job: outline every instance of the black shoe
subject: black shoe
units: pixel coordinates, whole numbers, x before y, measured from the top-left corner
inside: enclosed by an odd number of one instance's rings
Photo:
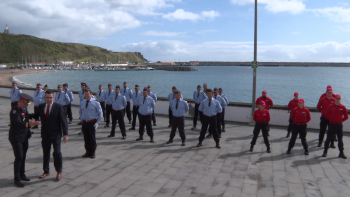
[[[334,144],[332,144],[328,147],[335,149],[336,147],[335,148]]]
[[[90,152],[87,152],[83,155],[81,156],[84,158],[90,157]]]
[[[143,139],[143,137],[140,137],[135,140],[137,141],[142,141]]]
[[[291,154],[291,149],[289,148],[288,147],[287,154]]]
[[[15,181],[15,185],[18,187],[24,188],[23,187],[26,185],[20,181]]]
[[[170,123],[168,126],[168,128],[171,128],[172,127]]]
[[[322,156],[323,157],[327,157],[327,151],[325,150]]]
[[[36,126],[32,127],[32,129],[37,129],[38,127],[39,126]]]
[[[205,137],[208,138],[212,138],[212,136],[213,135],[209,134]]]
[[[185,146],[185,140],[182,140],[182,142],[181,146]]]
[[[157,126],[155,121],[153,124],[153,126]]]
[[[316,147],[322,147],[322,143],[318,143],[318,146]]]
[[[202,142],[199,142],[196,147],[201,147],[202,146]]]
[[[340,150],[340,155],[339,153],[338,157],[343,159],[347,159],[347,158],[342,150],[341,152]]]
[[[68,124],[72,124],[72,123],[71,119],[68,123]]]
[[[254,148],[254,145],[251,145],[250,150],[248,151],[253,152]]]
[[[90,155],[90,158],[93,159],[95,158],[95,151],[92,151]]]
[[[154,143],[153,136],[150,137],[150,142],[153,143]]]
[[[81,121],[76,125],[82,125]]]
[[[173,140],[172,139],[168,139],[170,140],[165,144],[169,144],[173,143]]]
[[[126,138],[126,136],[122,136],[122,139],[125,140]]]
[[[290,136],[290,133],[288,133],[286,137],[287,138],[291,137]]]
[[[192,131],[196,130],[196,127],[194,125],[191,129]]]
[[[82,135],[82,132],[79,132],[78,135]]]
[[[115,135],[108,135],[108,138],[115,137]]]
[[[24,175],[19,178],[23,181],[30,181],[30,179],[25,176],[27,175]]]
[[[219,143],[218,144],[217,142],[215,147],[219,149],[221,149],[221,147]]]
[[[270,153],[271,153],[271,151],[270,146],[267,146],[267,151],[265,152]]]
[[[132,127],[128,130],[136,130],[135,127]]]
[[[308,149],[305,149],[305,150],[304,154],[307,155],[309,155],[309,153]]]
[[[106,128],[110,126],[107,124],[103,127]]]

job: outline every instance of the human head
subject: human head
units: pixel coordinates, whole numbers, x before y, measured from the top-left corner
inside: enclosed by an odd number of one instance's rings
[[[336,94],[335,97],[335,103],[336,105],[340,105],[341,99],[341,95],[340,94]]]
[[[219,88],[218,90],[218,94],[221,95],[222,95],[223,91],[222,88]]]
[[[84,90],[85,90],[85,88],[86,84],[82,82],[81,83],[81,89]]]
[[[198,92],[201,91],[201,86],[199,85],[198,84],[197,89]]]
[[[215,86],[213,93],[214,93],[214,96],[217,96],[218,94],[218,90]]]
[[[294,99],[297,100],[298,100],[299,94],[300,93],[296,92],[294,94]]]
[[[60,85],[57,86],[57,90],[60,94],[62,91],[62,86]]]
[[[258,106],[260,111],[264,110],[265,109],[265,105],[266,105],[265,101],[261,101],[259,104],[259,106]]]
[[[102,91],[103,89],[102,85],[99,85],[99,91]]]
[[[267,95],[267,91],[265,90],[263,91],[262,92],[262,97],[264,97],[264,99]]]
[[[135,92],[138,92],[139,90],[140,89],[138,84],[136,84],[135,87]]]
[[[109,82],[108,86],[108,90],[111,91],[112,90],[112,86]]]
[[[48,86],[47,83],[44,87],[44,91],[47,91],[48,90]]]
[[[21,93],[19,94],[20,98],[19,103],[18,103],[21,108],[27,108],[30,103],[33,99],[32,97],[24,93]]]
[[[181,96],[181,91],[177,90],[175,92],[175,98],[178,102],[180,100]]]
[[[68,88],[68,84],[66,83],[64,84],[63,85],[63,90],[67,90]]]
[[[298,104],[299,108],[303,108],[304,106],[304,102],[305,104],[304,98],[303,100],[302,98],[298,100]]]
[[[90,88],[86,88],[84,91],[85,95],[85,99],[88,101],[91,99],[92,95],[92,90],[91,92]]]
[[[123,84],[123,87],[126,88],[127,88],[127,84],[126,80]]]
[[[115,88],[115,93],[118,94],[120,93],[120,86],[118,84]]]
[[[148,93],[148,89],[149,88],[145,87],[144,86],[143,91],[142,93],[144,97],[147,97]]]
[[[210,99],[212,99],[213,95],[213,93],[212,89],[207,89],[207,97]]]
[[[12,84],[12,88],[16,88],[17,86],[17,82],[13,81]]]
[[[333,93],[332,89],[328,88],[326,94],[327,98],[330,99],[332,97]]]
[[[36,88],[37,91],[40,91],[42,89],[42,85],[39,83],[37,83]]]
[[[204,83],[203,86],[203,88],[207,89],[207,83]]]
[[[152,90],[150,85],[148,85],[147,89],[148,87],[148,93],[152,92],[150,91]]]
[[[177,89],[174,85],[172,88],[172,91],[174,94]]]
[[[50,105],[52,103],[54,99],[54,94],[52,90],[47,90],[45,93],[45,98],[46,104]]]

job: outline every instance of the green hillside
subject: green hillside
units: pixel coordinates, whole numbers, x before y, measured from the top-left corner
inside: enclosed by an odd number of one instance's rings
[[[78,62],[87,61],[91,58],[92,63],[99,62],[106,62],[108,57],[108,61],[115,63],[118,61],[141,62],[148,61],[138,52],[115,52],[102,48],[94,46],[75,43],[68,43],[56,42],[27,35],[16,35],[0,33],[0,63],[7,63],[22,64],[22,57],[24,62],[26,58],[28,62],[49,62],[55,63],[63,60],[72,61],[76,60]]]

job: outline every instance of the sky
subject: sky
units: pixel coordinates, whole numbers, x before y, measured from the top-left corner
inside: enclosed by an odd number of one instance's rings
[[[80,43],[98,46],[114,51],[141,52],[149,61],[252,61],[254,48],[254,0],[109,0],[58,0],[54,1],[40,0],[12,0],[10,1],[0,1],[0,28],[7,24],[11,32],[31,35],[56,41]],[[350,2],[342,0],[258,0],[258,61],[311,62],[350,62]]]

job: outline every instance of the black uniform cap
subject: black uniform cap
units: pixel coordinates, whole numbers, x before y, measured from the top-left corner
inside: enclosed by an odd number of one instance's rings
[[[86,84],[87,83],[81,82],[81,85],[85,86]]]
[[[201,88],[201,85],[196,86],[199,87]]]
[[[175,93],[176,94],[181,94],[181,91],[180,90],[176,90]]]
[[[37,83],[37,86],[43,86],[39,83]]]
[[[214,92],[218,90],[215,86],[214,91]]]
[[[99,85],[100,88],[102,85]]]
[[[148,88],[146,87],[144,87],[143,91],[148,91]]]
[[[21,100],[27,103],[28,103],[33,100],[33,97],[27,94],[23,93],[19,93],[20,99]]]
[[[138,83],[137,85],[136,83],[135,87],[139,87]]]
[[[222,88],[219,88],[219,92],[221,90],[222,92]]]
[[[112,86],[109,82],[108,86]]]
[[[120,86],[118,85],[117,84],[115,88],[119,88],[120,90]]]
[[[151,88],[150,84],[149,86],[148,84],[147,88]]]
[[[207,89],[206,92],[209,93],[207,92],[212,92],[212,89]]]
[[[63,86],[67,86],[68,88],[68,84],[66,83],[64,83]]]
[[[171,88],[176,90],[177,88],[174,86]]]
[[[47,85],[47,83],[44,87],[44,88],[49,86]]]
[[[58,85],[57,88],[62,88],[62,86],[60,85]]]
[[[123,84],[127,84],[126,80]]]

